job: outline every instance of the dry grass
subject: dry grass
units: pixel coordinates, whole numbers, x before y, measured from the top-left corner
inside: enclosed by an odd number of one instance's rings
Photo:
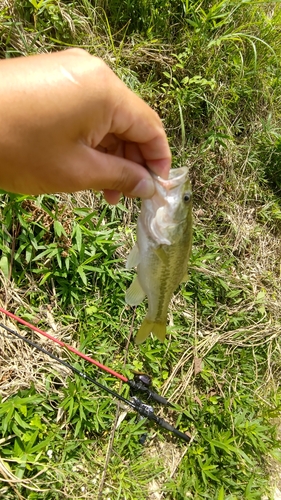
[[[55,374],[63,388],[66,384],[66,376],[70,373],[67,369],[50,358],[22,341],[14,337],[1,328],[0,343],[0,394],[3,400],[18,392],[18,390],[28,388],[33,384],[38,392],[46,392],[46,376],[51,373]],[[28,301],[28,295],[29,291],[24,291],[16,288],[13,282],[8,282],[1,272],[0,278],[1,280],[1,296],[0,303],[1,307],[9,311],[17,312],[18,308],[24,309],[25,311],[33,316],[32,323],[37,324],[43,321],[45,326],[45,330],[63,342],[75,345],[74,337],[75,325],[63,327],[55,321],[51,312],[48,308],[41,310],[39,314],[35,314]],[[61,349],[56,344],[50,345],[50,341],[36,333],[31,333],[27,331],[15,321],[0,313],[0,321],[10,328],[38,344],[46,348],[57,356],[61,356]]]

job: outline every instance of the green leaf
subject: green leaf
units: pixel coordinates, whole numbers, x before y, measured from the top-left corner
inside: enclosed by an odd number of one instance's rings
[[[38,4],[36,0],[28,0],[33,6],[37,11],[38,9]]]
[[[30,425],[25,422],[20,416],[18,412],[15,412],[14,414],[14,418],[19,425],[24,429],[29,429],[30,427]]]
[[[59,250],[56,255],[57,261],[60,269],[62,269],[62,263],[61,256],[59,252]]]
[[[75,427],[74,437],[77,437],[81,429],[82,422],[80,421],[82,420],[78,420],[78,421]]]
[[[33,447],[32,452],[33,453],[38,453],[38,452],[43,450],[44,449],[49,445],[53,438],[54,437],[50,434],[47,438],[39,443],[35,446]]]
[[[21,457],[23,455],[24,451],[24,447],[22,441],[17,437],[14,442],[14,448],[13,450],[16,457]]]
[[[65,236],[67,236],[65,231],[61,223],[57,220],[55,220],[54,223],[54,228],[55,234],[59,237],[63,234]]]
[[[18,408],[21,413],[26,417],[27,415],[27,405],[20,405]]]
[[[25,254],[25,259],[27,264],[29,264],[32,258],[33,251],[32,250],[32,246],[30,245],[26,247]]]
[[[92,306],[86,307],[85,312],[86,310],[86,314],[91,316],[92,315],[96,313],[98,309],[97,306],[93,305]]]
[[[209,470],[203,469],[205,475],[211,479],[217,482],[220,480],[213,474]]]
[[[36,413],[35,414],[31,420],[30,421],[30,427],[33,427],[40,430],[43,428],[40,416]]]
[[[87,278],[84,272],[82,267],[79,266],[77,269],[77,271],[81,278],[84,284],[87,286]]]
[[[42,279],[40,281],[40,285],[43,285],[48,279],[53,274],[52,271],[47,271],[44,275]]]
[[[75,230],[76,236],[76,241],[78,252],[80,253],[82,246],[82,232],[80,227],[77,223]]]
[[[29,438],[28,443],[26,447],[26,453],[33,453],[34,451],[32,448],[38,436],[39,430],[37,429]]]
[[[17,250],[14,255],[14,260],[18,260],[20,256],[23,252],[23,251],[27,246],[28,248],[28,242],[25,242],[21,244]]]
[[[83,406],[84,405],[80,404],[79,409],[79,413],[81,421],[84,420],[86,420],[86,416],[84,411]]]
[[[8,428],[9,424],[12,420],[13,415],[14,411],[14,407],[11,403],[10,409],[9,407],[7,414],[2,421],[2,426],[3,434],[5,434]]]
[[[276,460],[280,463],[281,463],[281,450],[278,448],[274,448],[270,451],[270,455]]]
[[[70,421],[73,415],[74,401],[75,400],[71,397],[69,401],[68,414],[68,421]]]
[[[225,486],[221,486],[221,487],[218,494],[217,500],[225,500],[224,487]]]
[[[1,259],[0,260],[0,268],[2,271],[5,277],[8,278],[9,276],[9,260],[7,255],[2,255]]]

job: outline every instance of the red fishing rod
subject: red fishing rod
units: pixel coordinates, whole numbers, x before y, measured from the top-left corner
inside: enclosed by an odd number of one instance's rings
[[[59,363],[63,365],[86,380],[88,380],[103,390],[125,403],[132,408],[142,416],[147,418],[164,428],[172,432],[180,438],[187,442],[190,442],[190,437],[177,429],[161,418],[155,415],[152,407],[143,403],[141,400],[134,396],[130,401],[119,394],[105,386],[92,377],[59,358],[49,351],[23,336],[0,322],[1,327],[21,340],[47,355]],[[135,379],[129,379],[81,352],[26,321],[1,307],[0,312],[52,341],[83,359],[91,363],[106,372],[121,380],[130,386],[131,390],[145,392],[148,397],[161,404],[170,405],[170,403],[163,397],[151,390],[149,387],[150,382],[149,377],[140,376]]]
[[[61,346],[62,347],[72,352],[87,361],[93,364],[104,371],[108,372],[115,377],[118,378],[124,382],[128,382],[127,378],[95,360],[74,348],[74,347],[68,345],[51,335],[19,317],[1,307],[0,308],[0,312],[16,321],[21,324],[36,332]]]

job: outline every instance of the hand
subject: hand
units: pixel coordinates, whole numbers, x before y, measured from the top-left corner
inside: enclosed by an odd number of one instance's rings
[[[30,194],[61,192],[72,192],[85,189],[103,190],[108,203],[117,204],[121,191],[127,196],[151,197],[154,191],[154,184],[145,166],[164,178],[168,178],[171,156],[166,136],[160,118],[145,102],[128,89],[103,61],[80,49],[73,49],[61,52],[0,61],[0,187],[9,191]]]

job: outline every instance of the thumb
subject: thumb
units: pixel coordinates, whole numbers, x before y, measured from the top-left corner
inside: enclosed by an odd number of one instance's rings
[[[116,156],[104,153],[88,147],[84,145],[84,154],[82,158],[79,154],[80,173],[83,177],[83,182],[86,186],[81,189],[107,190],[121,192],[126,196],[133,197],[149,198],[153,196],[155,189],[154,181],[146,168],[139,164],[121,157]],[[110,198],[111,204],[117,198],[113,196]]]

